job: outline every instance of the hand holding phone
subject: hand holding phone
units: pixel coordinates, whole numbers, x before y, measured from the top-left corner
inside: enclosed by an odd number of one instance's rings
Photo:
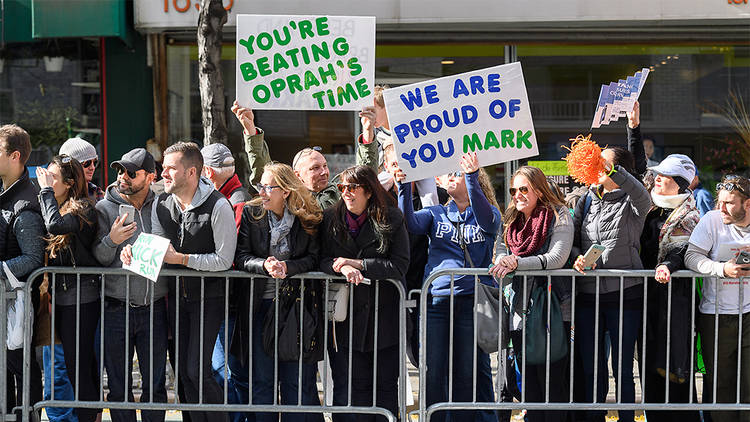
[[[124,225],[128,225],[134,222],[134,218],[135,210],[134,206],[127,204],[119,204],[119,216],[127,215],[125,219],[122,223]]]
[[[585,269],[591,269],[592,267],[597,261],[603,253],[605,249],[605,247],[601,245],[596,244],[592,244],[591,246],[583,257],[584,258],[583,267]]]
[[[583,274],[585,269],[592,269],[600,256],[601,256],[605,249],[602,245],[593,244],[586,253],[585,255],[579,255],[574,264],[573,268],[579,272]]]
[[[736,261],[737,264],[742,265],[750,265],[750,253],[746,250],[742,250],[738,255]]]

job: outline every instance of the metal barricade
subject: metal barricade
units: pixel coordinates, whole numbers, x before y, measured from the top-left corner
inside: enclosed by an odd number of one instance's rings
[[[474,269],[438,270],[425,279],[420,298],[419,405],[418,413],[421,421],[429,421],[437,412],[462,411],[558,410],[563,411],[646,411],[673,410],[750,411],[750,400],[741,401],[741,383],[742,353],[736,353],[736,369],[729,370],[735,382],[736,395],[728,402],[722,396],[717,403],[717,373],[724,371],[718,362],[717,353],[713,353],[713,361],[707,364],[708,374],[700,379],[711,381],[713,388],[703,388],[703,402],[694,401],[697,392],[695,366],[696,362],[695,341],[698,312],[696,298],[696,280],[701,278],[705,282],[709,276],[686,271],[675,272],[666,286],[666,347],[663,382],[657,388],[664,389],[663,399],[647,401],[645,392],[649,386],[644,377],[648,357],[646,344],[649,301],[649,279],[654,276],[654,270],[602,270],[588,271],[583,275],[574,270],[519,271],[515,273],[517,288],[519,282],[523,306],[520,315],[520,329],[521,357],[517,363],[520,374],[520,398],[513,401],[502,401],[499,391],[494,391],[494,401],[477,400],[477,353],[473,353],[471,400],[462,401],[454,400],[454,330],[456,299],[456,280],[463,276],[470,276],[476,290],[480,276],[488,276],[488,269]],[[631,365],[623,366],[624,301],[637,304],[641,319],[638,325],[638,375],[632,370],[622,376],[616,376],[616,393],[614,402],[598,399],[598,393],[607,386],[598,385],[600,365],[599,356],[605,346],[597,335],[593,336],[593,356],[576,356],[576,297],[580,300],[582,282],[594,282],[593,291],[586,292],[594,301],[578,307],[589,311],[593,305],[593,333],[600,333],[602,312],[617,308],[616,337],[612,339],[612,366],[622,373]],[[689,364],[688,397],[684,403],[670,400],[670,379],[673,375],[670,363],[672,342],[681,340],[672,338],[673,284],[687,279],[691,282],[690,293],[689,325],[691,334]],[[449,293],[449,324],[447,361],[439,364],[447,366],[448,385],[429,386],[427,382],[429,371],[427,353],[431,346],[428,339],[428,303],[433,297],[431,293],[432,284],[439,277],[450,277]],[[540,366],[544,371],[543,393],[543,400],[527,400],[527,370],[540,370],[527,365],[527,306],[533,283],[541,283],[547,297],[546,322],[546,361]],[[569,341],[566,375],[568,379],[552,379],[550,372],[550,312],[553,278],[566,277],[570,282],[570,329],[563,334]],[[593,360],[593,392],[591,401],[575,401],[573,392],[575,381],[575,358]],[[713,318],[713,333],[718,333],[708,345],[717,351],[720,332],[719,319],[732,316],[720,315],[719,295],[726,282],[719,282],[715,284],[716,298],[714,309],[703,313],[703,318]],[[508,304],[508,300],[501,287],[500,296],[497,347],[499,351],[508,350],[509,338],[503,338],[504,328],[514,316],[503,312],[503,304]],[[738,291],[738,305],[734,305],[734,316],[737,320],[736,348],[742,351],[743,337],[743,316],[741,310],[744,303],[744,288],[750,281],[750,277],[744,277]],[[634,385],[640,378],[640,400],[624,400],[622,396],[623,380],[624,376],[632,376]],[[604,277],[619,280],[615,302],[600,303]],[[430,388],[447,388],[448,400],[429,403],[427,397]],[[563,383],[567,389],[564,400],[551,400],[550,386]],[[633,290],[628,290],[637,300],[624,297],[626,279],[634,280]],[[477,313],[473,313],[473,343],[478,352],[477,329]],[[500,373],[506,364],[502,360],[498,365],[498,380],[493,385],[499,387],[502,382]],[[477,297],[472,294],[474,310],[477,306]],[[509,285],[510,279],[506,277],[501,285]],[[712,400],[706,400],[708,391]]]
[[[148,306],[148,368],[141,368],[141,373],[148,374],[149,394],[138,402],[129,399],[131,352],[130,335],[125,335],[124,343],[125,371],[123,379],[128,380],[123,401],[106,401],[103,375],[105,371],[105,343],[108,337],[105,307],[105,286],[115,278],[124,277],[127,300],[123,303],[125,333],[131,333],[131,311],[130,290],[132,273],[117,268],[47,267],[36,270],[29,276],[26,291],[30,294],[35,280],[47,273],[52,294],[50,347],[54,347],[57,308],[64,305],[56,304],[56,278],[73,273],[76,281],[75,334],[76,357],[80,357],[81,331],[81,276],[100,275],[99,300],[99,374],[98,399],[81,399],[81,367],[88,363],[75,360],[75,368],[68,368],[68,372],[74,373],[73,400],[56,400],[53,387],[50,399],[28,404],[29,392],[28,371],[24,371],[24,408],[38,411],[46,407],[61,407],[65,408],[158,411],[172,410],[210,412],[229,412],[316,413],[338,413],[375,415],[389,421],[396,421],[400,415],[405,419],[406,403],[406,343],[405,291],[401,282],[389,280],[374,281],[366,293],[373,291],[375,305],[372,360],[372,402],[354,405],[352,397],[353,323],[355,290],[361,286],[349,287],[348,314],[348,362],[346,398],[343,403],[328,405],[329,354],[330,350],[327,300],[330,283],[344,280],[340,277],[317,272],[305,273],[290,278],[299,281],[299,295],[296,300],[303,310],[308,297],[304,291],[319,282],[318,291],[322,292],[323,318],[323,359],[326,369],[320,375],[323,386],[322,406],[320,402],[320,393],[315,385],[315,400],[318,404],[303,404],[303,364],[303,346],[298,333],[299,357],[296,361],[297,373],[296,398],[285,404],[280,404],[279,315],[279,283],[276,283],[273,304],[268,312],[274,312],[274,344],[272,398],[271,403],[255,404],[253,398],[253,332],[255,311],[251,300],[247,320],[249,329],[247,377],[249,395],[246,403],[230,404],[228,398],[229,349],[231,336],[227,329],[230,320],[229,305],[230,280],[234,283],[243,283],[252,291],[259,280],[268,278],[237,271],[230,271],[213,273],[182,270],[161,270],[159,283],[170,282],[170,292],[180,292],[180,281],[182,277],[200,278],[200,299],[198,303],[200,344],[197,359],[188,364],[198,366],[200,374],[211,357],[204,354],[204,339],[211,342],[212,348],[217,338],[203,332],[208,321],[205,306],[207,297],[206,278],[223,280],[223,320],[225,329],[219,339],[225,352],[222,370],[224,374],[223,397],[218,404],[205,398],[204,377],[200,376],[197,388],[198,399],[191,403],[177,403],[177,397],[181,395],[178,386],[186,378],[180,375],[180,360],[188,358],[180,355],[180,318],[196,309],[180,309],[185,303],[179,297],[169,301],[168,317],[174,315],[174,323],[170,324],[175,346],[174,361],[174,402],[161,402],[154,399],[154,372],[154,337],[155,309],[154,288],[147,288],[148,296],[144,307]],[[396,347],[398,355],[398,388],[396,392],[397,408],[396,413],[378,404],[377,390],[378,370],[378,313],[384,293],[397,300],[398,318],[398,339]],[[33,338],[31,315],[28,311],[25,328],[24,367],[29,368],[33,364],[31,343]],[[299,313],[299,327],[304,327],[305,311]],[[54,379],[54,364],[51,376],[47,383]],[[341,391],[334,391],[334,395],[341,397]],[[2,379],[0,389],[6,388]],[[237,319],[246,317],[238,314]],[[88,327],[91,321],[84,321]]]

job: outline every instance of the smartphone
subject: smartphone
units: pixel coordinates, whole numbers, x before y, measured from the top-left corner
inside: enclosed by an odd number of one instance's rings
[[[599,258],[603,253],[606,247],[597,244],[593,244],[588,250],[584,256],[584,269],[591,269],[594,263],[596,263]]]
[[[738,255],[736,261],[737,264],[744,265],[750,265],[750,252],[743,250]]]
[[[126,204],[120,204],[119,207],[119,215],[121,218],[124,214],[128,213],[126,218],[123,222],[123,225],[127,225],[132,223],[134,222],[134,218],[135,210],[134,206]]]

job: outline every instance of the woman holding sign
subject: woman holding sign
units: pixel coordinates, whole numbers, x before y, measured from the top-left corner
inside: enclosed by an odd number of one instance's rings
[[[430,240],[427,265],[424,272],[428,275],[437,270],[456,268],[488,268],[492,261],[493,245],[502,220],[489,177],[480,167],[476,152],[462,155],[460,164],[463,171],[449,173],[438,178],[438,184],[447,191],[451,198],[447,205],[438,205],[427,207],[417,212],[413,211],[411,183],[402,183],[406,176],[400,168],[394,176],[399,184],[399,206],[403,212],[409,233],[429,235]],[[475,385],[477,403],[494,401],[489,356],[475,345],[473,327],[474,276],[453,276],[445,275],[433,281],[427,307],[427,406],[441,402],[471,402]],[[497,420],[490,411],[451,411],[436,413],[432,420],[444,421],[449,414],[451,420],[474,421]],[[450,350],[449,336],[451,320],[453,324],[453,375],[448,374]],[[448,381],[453,378],[452,398],[448,396]],[[493,284],[490,276],[482,276],[481,283]],[[473,362],[476,357],[476,380],[473,376]],[[455,295],[451,307],[451,294]]]
[[[39,199],[47,231],[45,264],[52,266],[95,267],[101,266],[91,254],[97,231],[97,216],[94,205],[88,197],[87,184],[81,164],[69,156],[59,155],[54,157],[46,169],[38,166],[36,173],[40,188]],[[54,277],[55,327],[61,339],[71,384],[78,387],[78,394],[75,400],[84,401],[99,401],[99,376],[95,357],[94,338],[100,314],[99,291],[99,275],[58,274]],[[76,408],[75,412],[80,422],[95,421],[100,410],[94,409]],[[77,326],[80,330],[77,342]],[[80,309],[77,303],[80,299]]]
[[[583,160],[598,173],[598,178],[576,204],[574,215],[574,238],[572,255],[577,257],[573,267],[583,274],[585,270],[598,268],[627,270],[644,268],[639,255],[640,238],[651,203],[650,195],[642,183],[633,176],[635,164],[633,155],[623,148],[613,147],[588,156]],[[633,363],[635,343],[640,331],[643,305],[643,279],[639,277],[611,277],[577,277],[576,282],[576,299],[575,320],[576,332],[575,341],[576,353],[582,365],[585,385],[585,402],[605,402],[608,387],[602,377],[608,370],[605,354],[605,331],[609,331],[615,380],[621,385],[620,395],[622,403],[633,403],[635,399],[635,388],[633,374]],[[598,264],[589,264],[582,254],[598,247],[604,247]],[[633,421],[634,413],[631,409],[618,411],[620,421]],[[603,417],[605,411],[592,410],[586,412],[589,418]],[[594,380],[595,364],[598,368],[598,378]],[[622,322],[622,332],[620,332],[620,317]],[[594,331],[598,320],[598,332]],[[568,159],[569,169],[572,162]]]
[[[365,166],[355,166],[342,171],[338,186],[342,199],[323,213],[320,269],[326,273],[344,276],[350,289],[351,300],[344,319],[331,325],[334,341],[328,344],[334,388],[333,401],[334,406],[346,406],[350,396],[352,406],[376,407],[386,408],[394,415],[398,415],[399,333],[400,293],[390,280],[402,283],[409,264],[409,241],[402,214],[395,206],[395,201],[381,186],[373,169]],[[375,421],[375,415],[364,415],[333,413],[333,421]]]
[[[265,166],[260,182],[256,187],[259,195],[244,206],[240,223],[235,261],[235,267],[265,277],[255,279],[247,288],[238,305],[238,317],[230,351],[242,360],[243,365],[252,364],[252,404],[271,404],[278,388],[274,384],[274,368],[277,363],[282,405],[320,405],[316,383],[316,362],[322,357],[321,336],[323,320],[319,287],[308,282],[304,284],[303,338],[308,338],[307,329],[314,331],[312,344],[303,343],[303,355],[299,357],[298,342],[287,343],[283,340],[290,337],[280,334],[289,322],[285,317],[301,294],[300,282],[289,277],[312,270],[316,267],[318,253],[317,230],[322,218],[322,212],[310,192],[302,184],[288,164],[270,163]],[[322,421],[322,415],[309,415],[298,413],[284,414],[284,421]],[[278,420],[278,414],[255,414],[255,421]],[[299,332],[299,319],[287,328],[293,331],[293,339]],[[279,320],[275,320],[275,300],[278,304]],[[252,355],[246,348],[252,335]],[[301,391],[302,402],[298,403],[298,392]],[[278,337],[278,348],[276,348],[274,337]],[[317,322],[321,328],[310,327]],[[252,312],[251,323],[246,317]],[[300,378],[299,369],[300,359],[302,372]]]

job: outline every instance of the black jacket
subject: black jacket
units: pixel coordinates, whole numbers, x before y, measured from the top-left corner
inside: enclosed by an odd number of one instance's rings
[[[99,267],[100,265],[93,255],[93,245],[96,239],[98,224],[98,217],[93,204],[88,204],[81,217],[70,213],[61,216],[52,188],[43,188],[38,195],[47,231],[51,235],[71,235],[68,245],[58,252],[54,258],[50,256],[48,264],[52,266]],[[77,277],[74,273],[55,276],[56,286],[57,304],[64,305],[74,305],[76,298]],[[93,302],[99,298],[99,275],[88,274],[80,276],[81,290],[81,303]]]
[[[0,180],[0,262],[5,262],[16,277],[22,282],[26,281],[26,276],[34,270],[42,266],[44,253],[44,226],[42,221],[39,203],[37,196],[39,190],[30,182],[28,170],[24,169],[23,173],[19,179],[10,186],[3,186]],[[35,283],[41,284],[41,276]]]
[[[388,221],[393,231],[388,237],[389,245],[385,253],[377,252],[378,242],[372,221],[369,217],[355,240],[349,233],[334,233],[333,227],[335,219],[340,218],[337,214],[337,206],[324,210],[324,217],[321,229],[321,256],[320,267],[323,272],[336,275],[332,267],[333,262],[337,257],[364,259],[365,269],[361,272],[365,278],[369,278],[373,284],[354,286],[353,301],[353,333],[352,346],[354,350],[367,352],[373,350],[373,336],[375,324],[375,286],[380,285],[379,292],[378,348],[383,349],[397,344],[399,337],[399,294],[396,287],[390,281],[380,282],[380,280],[391,279],[402,283],[410,260],[409,240],[402,213],[397,207],[388,207]],[[347,319],[335,325],[338,345],[349,345],[349,321],[352,316],[347,312]]]
[[[235,268],[239,270],[243,269],[252,274],[268,276],[263,264],[266,258],[270,256],[270,227],[267,214],[257,220],[252,216],[254,211],[258,214],[260,208],[246,205],[243,209],[238,235],[238,240],[235,258]],[[251,291],[250,286],[250,279],[237,281],[235,293],[238,297],[238,316],[232,338],[231,352],[245,362],[248,355],[247,347],[251,328],[247,317],[251,309],[258,310],[269,278],[261,277],[255,279]],[[315,270],[317,265],[319,249],[317,236],[310,235],[303,229],[298,218],[295,219],[290,232],[290,244],[291,254],[289,259],[285,260],[289,277],[302,273]],[[264,318],[255,314],[254,318]],[[308,282],[305,287],[312,287]]]

